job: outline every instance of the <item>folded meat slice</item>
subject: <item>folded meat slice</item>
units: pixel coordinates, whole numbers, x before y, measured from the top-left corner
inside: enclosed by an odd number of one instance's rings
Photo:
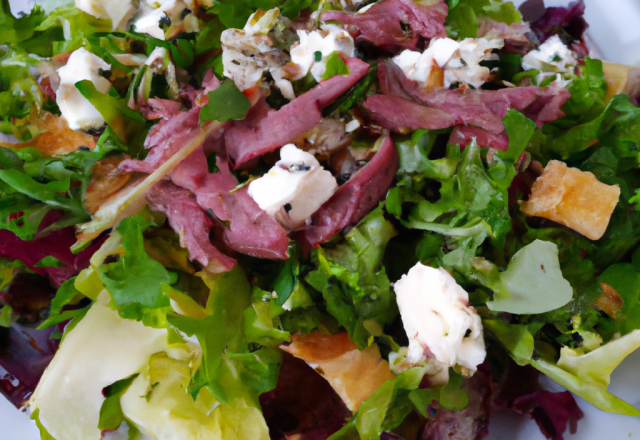
[[[150,174],[158,168],[178,151],[182,147],[198,135],[200,107],[196,107],[186,112],[179,112],[168,119],[164,119],[154,126],[147,137],[144,144],[145,148],[150,149],[150,151],[144,160],[129,159],[122,162],[120,168],[126,171],[138,171]]]
[[[405,133],[411,130],[422,129],[440,129],[449,127],[454,125],[455,121],[453,117],[444,111],[420,105],[399,96],[385,95],[372,95],[364,102],[364,108],[368,110],[373,120],[383,127],[398,133]]]
[[[426,90],[420,87],[418,83],[406,77],[403,71],[391,60],[379,65],[378,74],[381,90],[386,95],[403,97],[425,106],[447,112],[454,121],[454,125],[468,125],[483,129],[498,135],[504,131],[502,119],[510,108],[524,113],[540,127],[545,123],[555,120],[564,115],[560,107],[570,98],[570,93],[565,89],[554,84],[543,88],[536,86],[509,88],[497,90],[467,89],[462,88],[450,90],[446,89]],[[385,109],[381,105],[381,110],[375,115],[378,121],[383,118],[391,122],[395,116],[391,109]]]
[[[228,162],[216,156],[216,164],[220,171],[213,173],[208,172],[207,160],[201,146],[171,172],[170,177],[174,184],[192,191],[197,199],[193,202],[198,204],[201,210],[210,210],[220,221],[229,223],[222,225],[223,231],[223,239],[227,246],[235,251],[256,257],[272,259],[287,259],[288,238],[286,231],[271,217],[263,211],[247,193],[247,187],[231,192],[239,183],[230,171]]]
[[[357,42],[366,41],[380,48],[392,51],[403,49],[415,49],[420,37],[428,39],[439,37],[446,37],[444,22],[448,12],[448,7],[444,1],[437,2],[431,6],[420,5],[412,0],[385,0],[375,5],[363,13],[348,13],[330,10],[324,12],[321,17],[323,21],[337,21],[354,26],[357,30],[354,34]]]
[[[338,189],[331,198],[320,207],[311,218],[311,224],[296,236],[305,252],[327,240],[347,226],[354,226],[386,196],[387,191],[394,181],[399,159],[396,147],[392,139],[387,136],[381,140],[380,147],[371,161],[360,170],[347,182]]]
[[[181,246],[187,249],[191,260],[196,260],[212,273],[217,273],[229,271],[235,266],[236,262],[233,258],[227,256],[214,247],[209,237],[210,230],[213,226],[213,222],[202,210],[190,192],[167,180],[163,180],[155,185],[147,194],[147,201],[151,210],[165,213],[171,227],[179,234]]]
[[[378,347],[374,344],[361,352],[351,340],[346,332],[333,335],[314,333],[307,335],[291,335],[292,342],[288,345],[281,345],[281,349],[305,361],[327,380],[349,409],[355,413],[362,402],[373,394],[384,382],[394,379],[394,375],[390,371],[388,362],[382,359]]]
[[[235,168],[241,167],[252,159],[270,152],[288,143],[293,143],[320,123],[322,116],[322,109],[328,105],[356,84],[367,72],[369,68],[368,64],[355,58],[346,58],[345,62],[351,71],[347,76],[338,75],[321,82],[315,87],[292,101],[278,110],[266,111],[265,103],[248,115],[247,119],[228,128],[225,134],[225,141],[228,154],[231,161]]]

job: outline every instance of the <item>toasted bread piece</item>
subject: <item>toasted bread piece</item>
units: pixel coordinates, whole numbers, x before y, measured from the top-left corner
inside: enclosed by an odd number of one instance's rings
[[[280,346],[283,350],[305,361],[327,380],[349,409],[355,413],[362,402],[369,397],[385,382],[395,377],[391,372],[387,361],[382,359],[378,347],[374,344],[361,352],[351,340],[346,332],[334,335],[328,335],[317,333],[313,333],[309,335],[291,335],[292,343],[286,346]]]
[[[42,117],[32,118],[33,123],[41,132],[29,141],[15,144],[8,144],[0,143],[0,146],[15,149],[19,148],[32,147],[41,151],[49,155],[61,155],[70,153],[75,151],[82,147],[86,147],[92,149],[96,147],[96,142],[92,136],[84,132],[70,129],[66,121],[62,117],[46,112]]]
[[[561,161],[552,160],[548,163],[542,175],[534,182],[529,200],[521,203],[521,210],[526,215],[546,218],[566,226],[593,240],[597,240],[603,236],[607,228],[610,218],[619,198],[620,190],[619,186],[611,186],[598,181],[592,173],[569,167]]]

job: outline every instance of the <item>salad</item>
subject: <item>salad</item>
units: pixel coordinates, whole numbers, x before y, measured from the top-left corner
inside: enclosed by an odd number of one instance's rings
[[[0,392],[19,408],[28,408],[43,440],[86,440],[106,438],[199,439],[483,439],[493,410],[530,415],[548,439],[561,440],[566,430],[575,432],[583,415],[571,391],[604,411],[640,417],[640,410],[607,391],[612,370],[640,344],[640,108],[640,70],[593,59],[581,36],[587,27],[582,0],[559,9],[491,0],[80,0],[73,3],[49,2],[17,17],[2,0],[0,43]],[[569,391],[551,392],[538,384],[543,374]]]

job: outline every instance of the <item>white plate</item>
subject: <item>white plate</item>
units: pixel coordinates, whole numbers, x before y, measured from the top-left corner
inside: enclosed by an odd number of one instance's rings
[[[610,61],[632,65],[640,65],[640,2],[636,0],[585,0],[587,7],[585,17],[590,26],[588,37],[591,49]],[[591,440],[636,438],[640,433],[640,418],[607,413],[597,409],[577,396],[577,401],[585,416],[578,424],[578,432],[574,435],[565,434],[565,439],[582,440]],[[495,413],[491,421],[490,434],[486,440],[545,440],[535,423],[526,416],[522,416],[512,413]],[[39,433],[26,414],[18,411],[7,401],[0,396],[0,440],[40,440]],[[626,359],[613,374],[610,391],[636,407],[640,407],[640,382],[637,376],[637,366],[640,362],[640,350]],[[13,10],[24,10],[33,2],[29,0],[10,0]],[[546,0],[546,6],[560,6],[568,4],[567,0]],[[558,391],[563,389],[552,383],[545,382],[550,388],[557,387]],[[519,4],[525,0],[515,0],[514,3]]]

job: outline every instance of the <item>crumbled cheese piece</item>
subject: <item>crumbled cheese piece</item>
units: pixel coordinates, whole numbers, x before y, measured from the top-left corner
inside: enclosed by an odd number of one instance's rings
[[[603,236],[607,228],[610,218],[619,198],[620,192],[619,186],[605,184],[597,180],[591,172],[584,172],[576,168],[569,168],[564,162],[552,160],[547,165],[542,175],[534,182],[529,200],[521,203],[521,210],[526,215],[546,218],[566,226],[593,240],[597,240]]]
[[[102,437],[98,425],[100,409],[105,399],[102,393],[102,389],[141,370],[149,361],[150,355],[167,349],[167,330],[148,327],[137,321],[124,319],[108,306],[110,296],[105,290],[74,329],[68,333],[54,358],[45,371],[31,399],[30,405],[32,409],[39,409],[39,420],[55,439],[69,439],[98,440]]]
[[[345,131],[346,133],[350,133],[356,131],[361,125],[359,121],[360,120],[354,119],[353,120],[347,123],[345,127]]]
[[[161,40],[165,40],[165,32],[161,25],[161,21],[168,19],[169,23],[173,23],[181,19],[181,15],[184,10],[188,9],[186,4],[181,0],[148,0],[140,2],[140,9],[135,20],[134,24],[136,32],[144,33]]]
[[[481,321],[475,310],[468,305],[468,293],[459,286],[451,275],[443,268],[435,269],[418,263],[394,285],[397,301],[405,330],[409,339],[407,360],[414,365],[433,359],[447,367],[460,366],[466,374],[474,372],[477,366],[483,362],[486,355]]]
[[[268,173],[250,183],[248,191],[249,195],[257,202],[260,207],[285,227],[291,230],[301,227],[321,205],[329,199],[337,189],[338,185],[331,173],[322,167],[313,155],[299,149],[294,144],[288,144],[281,148],[281,158]]]
[[[568,72],[575,66],[577,62],[571,51],[562,41],[558,35],[553,35],[542,44],[538,50],[531,51],[524,56],[522,62],[523,68],[526,70],[536,69],[542,72]]]
[[[539,47],[539,49],[528,52],[523,58],[522,65],[525,70],[530,70],[535,69],[541,72],[536,78],[538,84],[550,76],[555,76],[555,81],[560,87],[565,87],[571,83],[571,78],[565,79],[564,76],[572,76],[574,72],[577,61],[573,55],[572,51],[563,43],[559,36],[553,35]]]
[[[99,19],[109,19],[112,23],[112,30],[126,30],[126,24],[133,14],[133,4],[132,0],[75,0],[76,9],[77,8]]]
[[[347,333],[343,332],[335,335],[328,335],[317,333],[306,335],[291,334],[292,343],[288,345],[279,347],[284,351],[304,360],[327,380],[349,409],[355,413],[362,402],[369,397],[385,382],[394,378],[389,368],[388,362],[382,359],[378,347],[374,344],[362,351],[352,342]]]
[[[310,32],[302,30],[297,31],[300,40],[299,44],[291,49],[291,62],[296,65],[297,69],[296,75],[292,79],[296,80],[305,77],[310,71],[316,81],[320,82],[326,70],[327,57],[336,51],[349,57],[353,57],[355,52],[355,47],[353,39],[348,32],[335,25],[323,25],[320,30],[310,31]]]
[[[493,49],[501,48],[505,44],[502,39],[488,40],[484,38],[473,39],[467,38],[460,42],[447,38],[431,39],[429,47],[422,53],[406,49],[392,60],[402,69],[407,77],[422,84],[426,87],[448,87],[454,83],[466,84],[478,88],[488,80],[490,75],[490,70],[480,65],[481,61],[495,59],[494,55],[488,52]]]
[[[272,74],[278,83],[284,81],[284,72],[274,72],[289,61],[289,56],[283,51],[273,46],[273,41],[267,34],[275,24],[279,14],[279,9],[275,8],[266,12],[259,11],[262,15],[255,13],[249,19],[244,29],[227,29],[221,34],[223,73],[226,77],[231,78],[242,92],[261,83],[264,70],[272,70]],[[283,91],[284,95],[289,98],[287,91]],[[293,94],[293,88],[289,91]]]
[[[100,71],[110,71],[111,66],[82,47],[71,54],[66,65],[57,70],[60,80],[60,85],[56,93],[56,101],[60,109],[62,116],[67,122],[70,128],[75,130],[80,129],[88,130],[94,128],[100,128],[105,122],[103,117],[98,111],[80,92],[75,86],[76,82],[83,80],[90,80],[100,92],[107,93],[112,85],[106,78],[100,76]]]

